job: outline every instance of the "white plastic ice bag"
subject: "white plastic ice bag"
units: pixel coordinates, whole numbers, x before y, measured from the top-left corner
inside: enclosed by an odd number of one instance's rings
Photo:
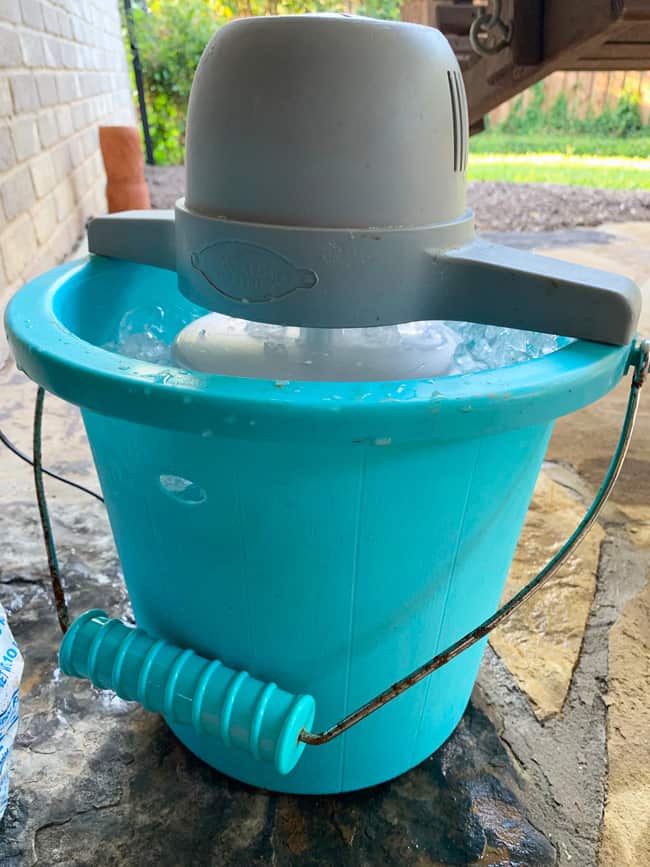
[[[23,659],[9,627],[4,609],[0,604],[0,819],[4,814],[8,801],[10,756],[18,727],[19,711],[19,689],[23,668]]]

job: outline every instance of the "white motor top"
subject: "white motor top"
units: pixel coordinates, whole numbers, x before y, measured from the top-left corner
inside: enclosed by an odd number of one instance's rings
[[[219,29],[205,49],[193,81],[187,116],[185,206],[193,212],[240,222],[310,228],[395,228],[450,223],[465,214],[465,175],[468,135],[467,105],[459,65],[449,43],[437,29],[412,24],[340,15],[293,15],[239,19]]]

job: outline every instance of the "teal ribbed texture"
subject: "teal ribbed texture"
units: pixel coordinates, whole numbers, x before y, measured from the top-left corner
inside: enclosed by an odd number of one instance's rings
[[[219,737],[224,744],[246,750],[257,759],[271,762],[278,773],[286,774],[295,766],[305,747],[297,738],[303,728],[309,729],[313,721],[315,704],[311,696],[297,696],[280,689],[273,683],[263,683],[243,671],[236,671],[215,660],[210,661],[187,649],[178,648],[161,639],[156,640],[142,630],[128,627],[119,621],[109,619],[103,611],[94,608],[77,618],[63,639],[59,654],[61,669],[67,675],[88,678],[96,687],[113,690],[125,700],[136,700],[150,711],[161,712],[170,722],[192,725],[198,733]]]

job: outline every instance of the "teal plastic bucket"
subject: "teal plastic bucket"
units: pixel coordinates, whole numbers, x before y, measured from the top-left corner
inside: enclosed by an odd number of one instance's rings
[[[274,682],[288,693],[315,697],[314,731],[326,728],[476,626],[496,609],[555,419],[597,400],[617,384],[626,368],[631,348],[576,342],[543,358],[491,371],[434,380],[350,383],[278,382],[199,374],[130,359],[100,348],[113,339],[126,310],[160,305],[165,311],[165,339],[170,340],[197,311],[180,296],[172,272],[97,257],[56,268],[25,286],[10,303],[6,317],[8,336],[19,367],[46,389],[81,407],[138,627],[154,639],[247,672],[261,683]],[[193,723],[194,716],[172,712],[172,688],[159,704],[179,739],[209,764],[235,778],[275,791],[329,794],[369,786],[398,775],[425,759],[449,737],[469,701],[485,642],[476,645],[330,744],[306,747],[289,773]],[[170,674],[177,683],[180,658]],[[244,722],[238,740],[247,741]]]

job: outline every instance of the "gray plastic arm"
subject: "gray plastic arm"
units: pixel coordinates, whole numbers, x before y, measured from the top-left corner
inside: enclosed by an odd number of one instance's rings
[[[628,344],[634,336],[641,307],[641,294],[638,286],[630,279],[602,270],[589,268],[479,240],[458,248],[433,254],[436,268],[442,270],[441,280],[436,282],[436,307],[447,319],[476,322],[550,333],[618,345]]]
[[[176,270],[175,229],[174,210],[140,210],[120,212],[95,218],[88,224],[88,244],[90,252],[100,255],[146,264],[170,270]]]

